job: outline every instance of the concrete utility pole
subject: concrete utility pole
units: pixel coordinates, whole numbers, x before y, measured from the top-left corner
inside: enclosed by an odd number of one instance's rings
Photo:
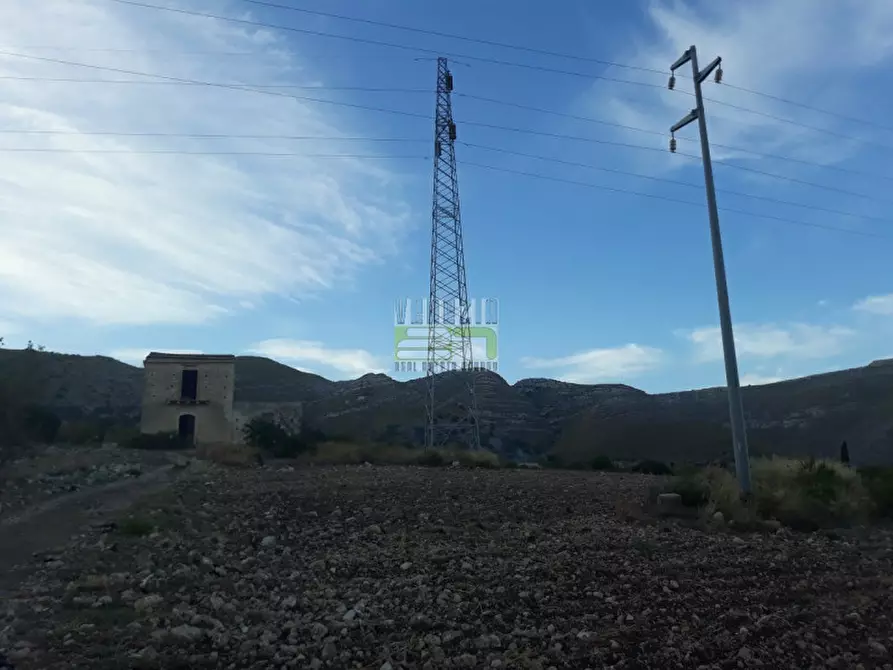
[[[670,151],[675,152],[676,146],[675,133],[693,121],[698,120],[704,170],[720,321],[726,374],[734,455],[738,480],[745,497],[751,493],[751,480],[747,436],[731,317],[712,167],[701,85],[715,69],[716,73],[715,81],[719,83],[722,77],[721,58],[717,57],[703,70],[699,70],[696,49],[693,44],[671,67],[670,90],[675,86],[675,71],[690,61],[695,90],[696,108],[671,127]]]

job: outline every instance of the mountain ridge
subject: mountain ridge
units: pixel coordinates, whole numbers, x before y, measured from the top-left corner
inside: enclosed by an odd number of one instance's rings
[[[459,411],[449,400],[460,392],[462,374],[475,374],[483,445],[512,458],[528,458],[552,451],[567,460],[585,461],[597,454],[618,458],[651,458],[700,461],[724,457],[729,450],[728,407],[724,386],[655,394],[624,384],[581,384],[545,378],[525,378],[510,384],[496,372],[479,370],[471,373],[447,373],[440,378],[439,393],[448,401],[445,411]],[[893,463],[893,359],[878,359],[862,367],[821,373],[742,389],[753,452],[834,456],[842,440],[849,440],[855,461]],[[237,356],[236,361],[236,401],[304,402],[307,423],[327,434],[348,439],[420,444],[424,433],[425,378],[401,381],[380,373],[369,373],[352,380],[334,381],[261,356]],[[143,381],[143,369],[110,357],[0,349],[0,375],[27,369],[44,390],[41,401],[64,417],[101,416],[131,421],[138,419]]]

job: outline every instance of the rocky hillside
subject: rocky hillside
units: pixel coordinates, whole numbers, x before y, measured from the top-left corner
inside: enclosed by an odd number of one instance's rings
[[[625,385],[578,385],[546,379],[525,379],[511,385],[495,373],[479,371],[475,373],[482,437],[488,447],[519,459],[553,450],[567,460],[586,461],[601,453],[615,458],[655,458],[667,461],[707,461],[729,455],[728,409],[725,391],[721,388],[653,395]],[[858,368],[743,389],[752,450],[757,453],[836,455],[841,441],[847,439],[854,462],[893,463],[893,359]],[[240,357],[236,359],[236,399],[243,401],[304,401],[307,422],[331,436],[418,444],[423,436],[425,380],[398,382],[384,375],[369,374],[355,380],[334,382],[264,358]],[[106,357],[87,357],[50,353],[0,350],[0,377],[29,379],[43,390],[43,401],[64,415],[82,414],[116,416],[133,420],[138,417],[143,370]],[[459,411],[452,398],[465,383],[462,373],[448,373],[439,378],[438,397],[444,400],[443,414]]]

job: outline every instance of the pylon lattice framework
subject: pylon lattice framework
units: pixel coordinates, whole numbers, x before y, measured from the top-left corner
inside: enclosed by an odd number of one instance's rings
[[[470,321],[455,152],[456,126],[452,117],[451,94],[454,82],[445,58],[438,58],[434,148],[434,170],[430,280],[428,311],[429,332],[426,375],[427,387],[426,409],[427,413],[426,448],[457,444],[473,449],[480,449],[470,329]],[[461,379],[448,379],[448,375],[461,375]]]

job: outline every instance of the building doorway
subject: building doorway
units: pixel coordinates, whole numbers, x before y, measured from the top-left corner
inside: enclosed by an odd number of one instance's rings
[[[195,416],[191,414],[183,414],[179,416],[178,429],[178,434],[180,438],[189,444],[194,444],[195,440]]]

